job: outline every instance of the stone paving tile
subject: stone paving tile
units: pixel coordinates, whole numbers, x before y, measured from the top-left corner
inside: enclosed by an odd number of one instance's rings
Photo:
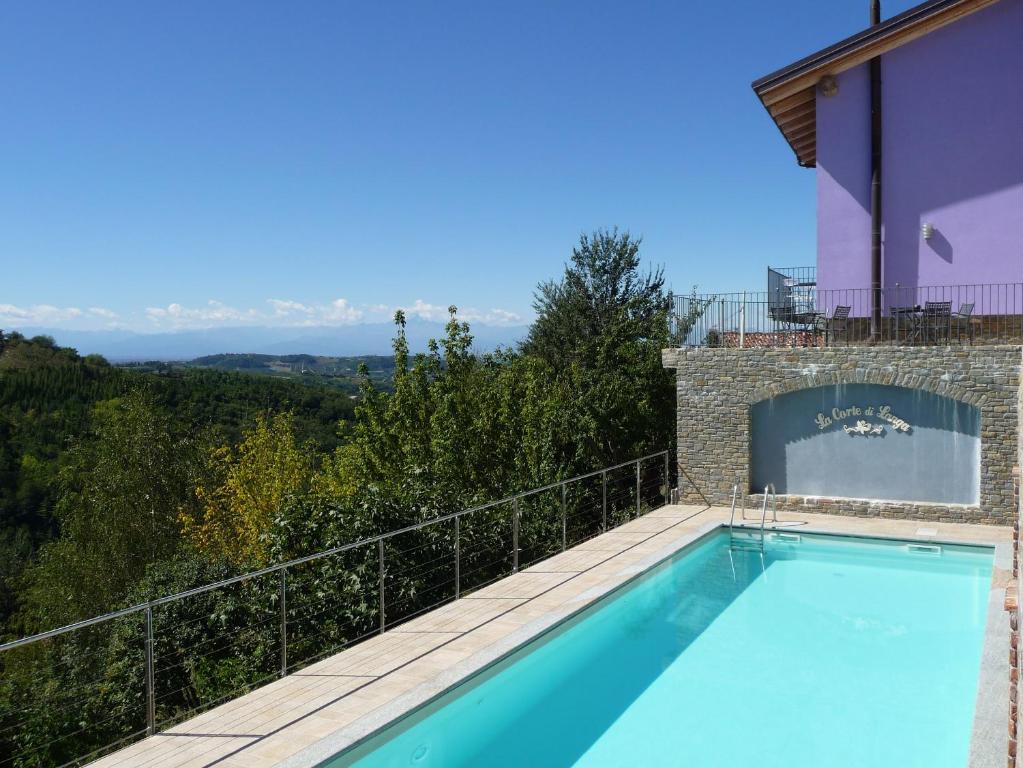
[[[651,534],[646,532],[616,529],[578,545],[574,548],[581,551],[623,552],[631,546],[648,538]]]
[[[272,684],[237,700],[238,706],[226,709],[218,707],[169,730],[173,734],[203,733],[234,734],[240,736],[264,736],[284,725],[335,700],[340,696],[364,686],[378,678],[374,676],[353,677],[305,676],[300,672],[279,681],[288,685]]]
[[[659,518],[649,517],[644,517],[630,522],[628,530],[634,533],[655,533],[663,531],[672,526],[679,519],[674,517],[663,517]]]
[[[395,705],[459,667],[477,663],[473,657],[503,643],[533,623],[567,615],[593,601],[605,591],[635,575],[650,558],[680,548],[709,526],[728,520],[730,510],[689,505],[663,508],[441,607],[180,724],[169,731],[133,745],[92,764],[100,768],[265,768],[293,757],[307,747],[376,712],[390,712]],[[933,523],[894,519],[867,519],[784,512],[775,528],[782,530],[814,530],[930,540],[988,542],[1011,541],[1011,531],[987,526]],[[918,535],[921,526],[932,532]]]
[[[533,598],[572,577],[573,573],[546,572],[540,571],[525,571],[500,581],[490,586],[471,594],[468,599],[495,598],[507,599],[512,598],[523,600]]]
[[[607,559],[608,553],[601,551],[572,549],[562,555],[558,555],[551,559],[531,566],[526,572],[534,572],[557,573],[561,572],[570,574],[584,571]]]
[[[106,768],[180,768],[218,764],[219,759],[256,742],[255,738],[245,738],[191,735],[187,737],[181,737],[170,734],[159,734],[117,752],[92,764]]]
[[[332,676],[382,676],[458,636],[458,632],[416,632],[407,623],[390,632],[369,639],[358,645],[294,673],[297,676],[327,675]]]
[[[492,598],[478,597],[473,593],[463,599],[449,603],[405,624],[399,626],[392,630],[395,634],[406,632],[466,632],[489,620],[514,608],[523,602],[525,598]]]

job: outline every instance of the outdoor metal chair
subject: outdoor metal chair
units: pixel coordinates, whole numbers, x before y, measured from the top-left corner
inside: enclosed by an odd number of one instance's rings
[[[943,301],[937,302],[927,301],[924,306],[923,315],[923,322],[926,341],[933,342],[948,341],[951,331],[951,301]]]
[[[974,325],[972,314],[975,306],[974,302],[960,304],[957,312],[953,313],[951,317],[953,328],[958,340],[962,342],[964,330],[972,346],[974,335]]]
[[[825,345],[829,345],[832,339],[836,339],[838,335],[844,336],[848,344],[849,318],[851,310],[851,306],[839,305],[834,307],[831,317],[820,316],[819,323],[815,330],[819,333],[824,333]]]

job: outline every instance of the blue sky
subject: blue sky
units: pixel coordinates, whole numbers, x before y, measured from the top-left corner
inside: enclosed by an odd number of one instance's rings
[[[10,1],[0,7],[0,261],[0,328],[21,325],[154,331],[229,325],[345,324],[386,319],[397,306],[429,319],[454,302],[476,323],[528,323],[535,284],[558,275],[580,233],[613,225],[642,236],[645,261],[663,265],[675,290],[760,288],[765,266],[814,263],[814,172],[800,168],[749,87],[751,80],[866,26],[869,0],[752,2],[600,2],[245,2],[215,1],[64,3]],[[888,2],[886,18],[913,4]]]

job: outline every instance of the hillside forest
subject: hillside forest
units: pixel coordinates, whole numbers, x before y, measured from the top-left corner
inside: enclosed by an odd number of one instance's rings
[[[156,373],[165,375],[197,369],[247,373],[298,382],[308,386],[334,388],[353,396],[358,394],[362,380],[368,377],[378,389],[388,391],[393,381],[394,359],[390,356],[371,355],[355,357],[341,357],[301,354],[279,355],[244,353],[226,353],[199,357],[185,362],[151,361],[121,365],[136,371]]]
[[[659,355],[668,342],[668,300],[661,271],[641,268],[638,239],[614,229],[582,236],[560,277],[536,287],[535,320],[519,348],[476,353],[471,329],[452,306],[445,333],[422,352],[409,351],[402,313],[396,314],[392,360],[358,370],[356,396],[335,385],[221,369],[268,363],[227,357],[201,365],[115,367],[42,339],[5,331],[0,342],[0,626],[8,641],[352,542],[672,447],[675,391]],[[0,653],[0,767],[73,765],[146,734],[147,712],[142,614],[136,613]],[[280,673],[279,582],[273,573],[153,609],[157,726],[163,728]],[[286,623],[289,671],[356,642],[380,626],[377,547],[317,560],[288,573]],[[451,527],[433,526],[388,541],[385,620],[395,623],[450,598]],[[460,532],[462,589],[483,585],[509,572],[507,509],[468,517]],[[523,510],[520,548],[526,561],[550,554],[560,539],[555,500],[532,497],[532,506]],[[613,480],[609,503],[612,515],[628,515],[638,501],[663,499],[670,482],[656,464],[639,490],[630,474]],[[600,487],[589,482],[573,489],[569,543],[599,533]],[[332,363],[295,361],[326,375]]]

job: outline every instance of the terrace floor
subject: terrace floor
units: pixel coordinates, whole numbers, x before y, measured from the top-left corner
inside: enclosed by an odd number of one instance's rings
[[[247,768],[312,766],[424,702],[538,634],[728,520],[729,509],[669,505],[350,648],[93,763],[94,768]],[[1009,528],[885,519],[869,519],[783,512],[783,521],[803,523],[796,530],[996,545],[996,570],[990,595],[988,628],[970,767],[1005,765],[1008,688],[1008,618],[1002,611],[1003,594],[1011,578],[1011,532]]]

